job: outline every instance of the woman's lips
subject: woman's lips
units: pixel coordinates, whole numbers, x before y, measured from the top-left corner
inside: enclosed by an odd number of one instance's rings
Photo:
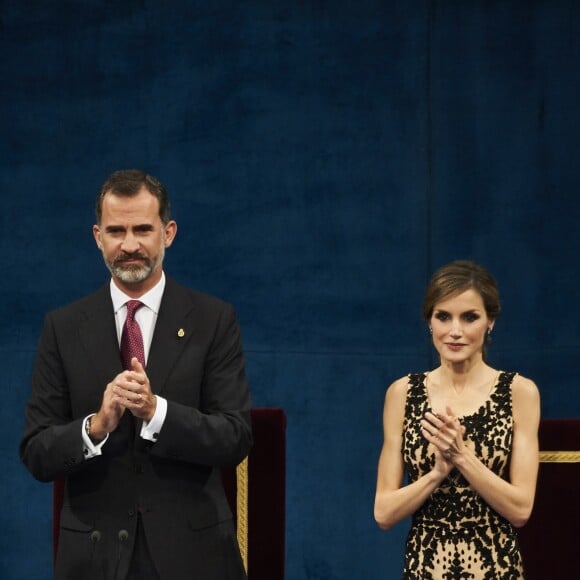
[[[449,349],[454,350],[459,350],[465,346],[465,344],[459,343],[446,343],[446,345]]]

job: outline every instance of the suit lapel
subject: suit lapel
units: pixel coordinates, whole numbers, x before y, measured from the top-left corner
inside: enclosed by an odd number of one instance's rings
[[[87,351],[88,359],[96,371],[96,377],[101,388],[110,382],[122,369],[112,302],[110,295],[109,285],[105,285],[91,297],[81,315],[79,323],[79,339]]]
[[[184,289],[167,276],[166,284],[152,340],[146,369],[153,392],[161,395],[166,387],[167,380],[171,371],[184,349],[193,332],[193,319],[191,315],[193,304]]]

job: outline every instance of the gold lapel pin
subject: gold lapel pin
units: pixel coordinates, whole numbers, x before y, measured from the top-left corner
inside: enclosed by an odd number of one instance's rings
[[[177,334],[179,338],[183,338],[185,336],[185,332],[183,328],[179,328],[177,332]]]

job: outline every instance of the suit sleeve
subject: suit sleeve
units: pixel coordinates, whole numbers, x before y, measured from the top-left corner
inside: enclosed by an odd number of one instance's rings
[[[32,390],[25,411],[25,424],[19,450],[22,461],[35,478],[41,481],[49,481],[67,475],[83,463],[82,424],[83,417],[72,421],[70,399],[66,378],[59,351],[53,320],[49,313],[45,320],[32,376]]]
[[[217,318],[214,335],[206,356],[200,391],[200,404],[198,409],[168,399],[167,415],[157,442],[152,448],[152,454],[183,461],[217,467],[235,466],[248,454],[252,444],[251,421],[251,399],[245,371],[245,364],[239,327],[234,310],[230,305],[224,305]]]

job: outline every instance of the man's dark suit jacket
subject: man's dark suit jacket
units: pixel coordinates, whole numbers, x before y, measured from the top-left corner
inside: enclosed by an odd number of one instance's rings
[[[87,297],[47,315],[38,350],[20,453],[25,465],[38,480],[45,481],[66,478],[55,578],[76,580],[125,578],[132,550],[138,515],[142,520],[151,554],[162,580],[238,580],[245,578],[228,503],[222,487],[220,467],[237,465],[248,453],[251,446],[250,397],[246,378],[239,329],[233,307],[215,298],[183,287],[167,278],[146,367],[153,392],[168,399],[166,419],[155,444],[139,438],[140,426],[128,411],[102,448],[102,456],[84,460],[81,430],[84,417],[99,410],[105,386],[122,370],[109,284]]]

